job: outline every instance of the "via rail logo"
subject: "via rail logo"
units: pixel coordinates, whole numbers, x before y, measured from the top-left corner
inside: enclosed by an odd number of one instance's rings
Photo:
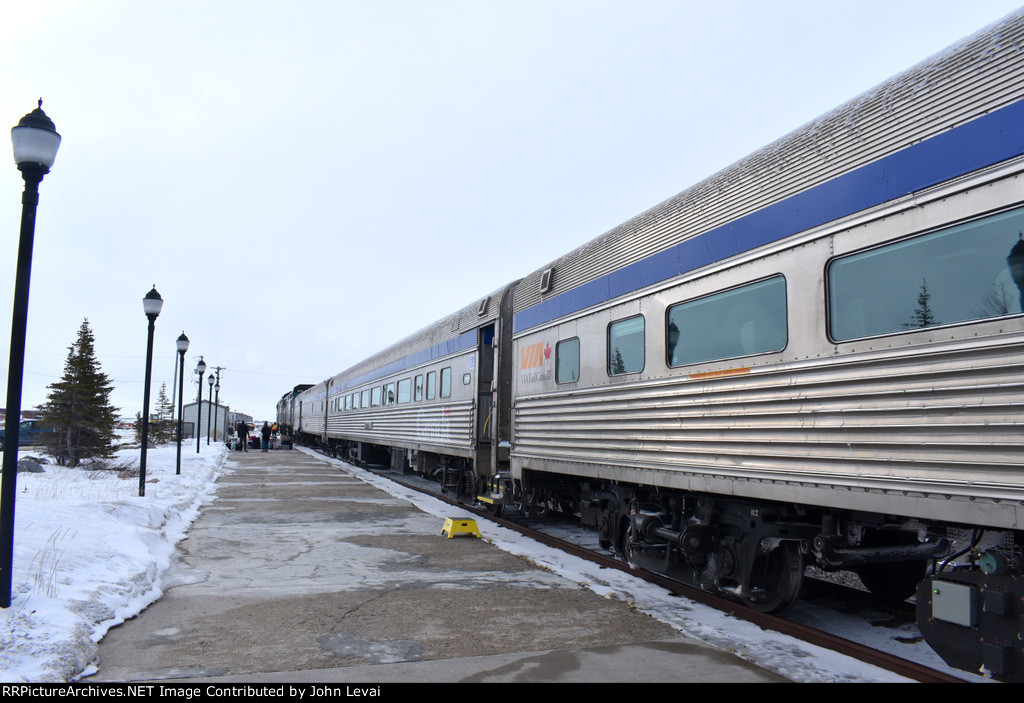
[[[552,346],[545,341],[520,347],[520,380],[523,385],[548,381],[552,378]]]

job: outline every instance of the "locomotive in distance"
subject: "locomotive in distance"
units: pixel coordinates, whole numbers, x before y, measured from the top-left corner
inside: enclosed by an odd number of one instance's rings
[[[278,401],[278,424],[298,441],[358,463],[437,477],[444,489],[499,512],[574,514],[598,531],[601,542],[637,566],[680,576],[766,611],[783,611],[797,600],[807,566],[853,572],[879,598],[901,600],[916,595],[919,627],[931,646],[951,665],[1008,681],[1024,680],[1024,445],[1024,8],[531,274],[511,283],[327,380],[290,390]]]

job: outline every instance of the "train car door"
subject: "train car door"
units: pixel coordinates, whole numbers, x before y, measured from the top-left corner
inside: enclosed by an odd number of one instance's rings
[[[489,446],[494,435],[493,430],[494,424],[492,416],[493,404],[493,396],[492,383],[494,376],[494,364],[495,354],[494,350],[495,326],[491,324],[478,330],[477,377],[477,416],[476,420],[477,434],[477,446],[481,454],[486,454],[489,462],[490,451]]]

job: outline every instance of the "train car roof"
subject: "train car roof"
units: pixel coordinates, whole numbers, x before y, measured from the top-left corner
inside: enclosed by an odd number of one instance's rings
[[[416,359],[440,358],[454,352],[467,345],[476,347],[475,334],[476,330],[496,320],[499,316],[501,301],[507,290],[516,284],[512,282],[505,285],[490,294],[427,326],[331,378],[332,385],[342,384],[348,388],[390,369],[396,370],[412,363]]]
[[[525,277],[517,288],[514,305],[516,331],[522,331],[763,245],[765,228],[773,229],[775,241],[842,216],[842,212],[822,212],[821,223],[809,217],[808,194],[817,189],[823,199],[842,200],[847,192],[824,193],[828,186],[878,175],[862,173],[887,157],[1002,111],[1002,121],[1018,134],[1024,118],[1021,99],[1024,92],[1024,7],[859,96]],[[1019,143],[993,158],[1004,160],[1020,154]],[[976,151],[973,145],[960,144],[961,151]],[[861,201],[849,213],[865,208]],[[1003,123],[988,131],[997,134]],[[901,194],[892,190],[891,200]]]

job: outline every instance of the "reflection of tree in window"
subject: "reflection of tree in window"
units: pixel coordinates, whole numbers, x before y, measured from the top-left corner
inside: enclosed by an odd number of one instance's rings
[[[608,329],[608,370],[611,375],[639,372],[643,370],[645,359],[645,346],[644,341],[645,323],[642,315],[612,323]]]
[[[611,374],[620,374],[625,373],[625,365],[620,351],[617,347],[614,352],[611,364]]]
[[[923,278],[922,283],[917,299],[917,306],[909,323],[904,323],[903,327],[907,329],[917,329],[942,324],[936,321],[930,306],[930,300],[931,296],[928,291],[927,280]]]
[[[988,292],[984,294],[980,301],[980,307],[973,311],[974,317],[981,319],[992,317],[996,317],[1011,314],[1016,309],[1012,294],[1003,286],[996,284],[992,284]]]

